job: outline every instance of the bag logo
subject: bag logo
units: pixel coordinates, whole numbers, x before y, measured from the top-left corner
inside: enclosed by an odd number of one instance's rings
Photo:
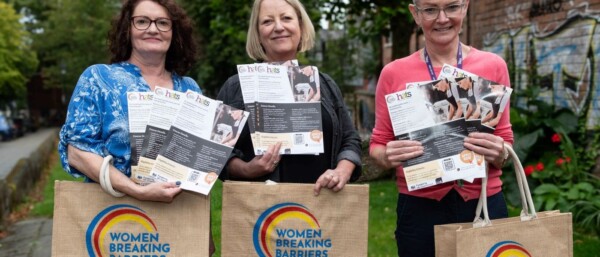
[[[124,204],[110,206],[103,210],[96,215],[91,222],[86,232],[86,245],[89,257],[112,257],[135,256],[153,256],[164,257],[171,251],[171,247],[169,243],[160,243],[159,236],[156,225],[148,216],[145,211],[135,206]],[[119,225],[127,225],[131,230],[122,229]],[[134,228],[143,232],[133,232]]]
[[[253,241],[256,252],[260,257],[280,257],[303,256],[314,256],[325,257],[329,255],[329,251],[332,246],[331,238],[323,236],[323,232],[320,228],[320,224],[313,214],[304,206],[297,203],[288,202],[275,205],[269,208],[259,216],[253,230]]]
[[[531,254],[525,249],[523,245],[517,242],[511,241],[502,241],[495,244],[489,251],[485,257],[531,257]]]

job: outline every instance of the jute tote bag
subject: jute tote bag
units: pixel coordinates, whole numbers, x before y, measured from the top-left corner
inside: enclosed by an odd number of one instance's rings
[[[434,227],[436,257],[493,257],[498,256],[533,257],[568,257],[573,256],[572,227],[572,220],[571,213],[563,213],[556,211],[536,212],[533,203],[523,168],[516,154],[510,146],[505,145],[513,161],[521,195],[523,208],[520,217],[490,220],[487,209],[486,196],[486,190],[482,190],[480,200],[475,217],[479,217],[483,210],[483,218],[476,218],[473,223],[439,225]],[[482,183],[484,189],[488,185],[485,178]]]
[[[55,181],[55,200],[52,239],[52,257],[79,257],[88,256],[92,257],[157,256],[208,256],[209,236],[209,207],[209,197],[202,195],[185,192],[180,193],[171,203],[164,203],[140,201],[127,196],[116,198],[104,192],[99,184],[61,181]]]
[[[254,256],[327,256],[362,257],[367,256],[368,240],[368,222],[369,190],[368,185],[346,185],[344,189],[336,193],[326,189],[321,190],[320,196],[313,196],[313,184],[285,184],[267,185],[263,183],[237,182],[226,181],[223,186],[222,221],[222,257]]]

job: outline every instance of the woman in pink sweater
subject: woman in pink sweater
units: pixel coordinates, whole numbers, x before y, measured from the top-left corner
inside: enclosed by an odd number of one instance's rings
[[[376,121],[370,144],[370,156],[380,165],[387,168],[395,168],[399,193],[397,209],[397,227],[395,232],[399,256],[435,256],[433,225],[460,222],[469,222],[473,221],[481,185],[481,179],[476,179],[471,183],[449,182],[414,191],[408,191],[402,165],[404,161],[424,154],[422,144],[417,141],[395,139],[385,99],[385,95],[405,89],[407,83],[436,79],[444,64],[449,64],[507,86],[510,82],[506,63],[499,56],[462,44],[459,40],[459,34],[470,0],[414,0],[409,9],[417,25],[422,28],[425,39],[425,47],[409,56],[394,61],[385,66],[381,72],[376,91]],[[513,136],[509,116],[509,104],[504,110],[493,134],[481,133],[471,133],[464,141],[464,147],[484,156],[489,166],[489,180],[487,188],[489,210],[491,218],[507,217],[507,209],[501,189],[501,169],[505,161],[504,142],[512,144]]]

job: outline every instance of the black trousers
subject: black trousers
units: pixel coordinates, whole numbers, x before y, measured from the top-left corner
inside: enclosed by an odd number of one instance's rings
[[[472,222],[475,217],[475,210],[479,199],[470,200],[465,202],[458,192],[453,189],[440,201],[431,199],[412,196],[403,194],[399,194],[397,205],[397,225],[395,234],[398,250],[398,256],[403,257],[435,257],[434,236],[434,225],[464,222]],[[502,191],[494,195],[489,196],[487,201],[490,219],[504,218],[508,216],[507,206]]]

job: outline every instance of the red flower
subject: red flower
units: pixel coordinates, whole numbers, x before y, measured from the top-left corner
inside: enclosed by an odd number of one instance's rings
[[[556,163],[556,165],[560,166],[566,161],[562,158],[558,158],[555,163]]]
[[[559,134],[557,133],[556,133],[551,137],[551,141],[554,143],[559,143],[561,142],[561,138]]]
[[[544,169],[544,164],[540,162],[536,165],[536,169],[539,171],[543,171]]]
[[[533,165],[527,165],[524,169],[524,171],[526,175],[527,176],[531,175],[534,171],[534,169]]]
[[[569,163],[571,162],[571,158],[567,156],[568,157],[565,157],[566,162]]]

